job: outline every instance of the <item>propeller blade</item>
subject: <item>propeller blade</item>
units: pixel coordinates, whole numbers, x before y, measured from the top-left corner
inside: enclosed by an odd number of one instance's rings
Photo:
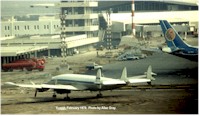
[[[37,96],[37,92],[38,90],[36,88],[35,93],[35,98]]]
[[[30,82],[33,86],[34,85],[36,84],[34,82],[30,80]]]

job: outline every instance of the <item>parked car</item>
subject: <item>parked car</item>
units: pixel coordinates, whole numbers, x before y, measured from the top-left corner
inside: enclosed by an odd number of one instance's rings
[[[126,60],[138,60],[140,58],[138,56],[132,55],[126,55]]]
[[[124,61],[127,60],[137,60],[141,58],[139,57],[131,54],[127,54],[122,57],[117,59],[120,60]]]
[[[88,70],[97,69],[103,69],[103,66],[99,65],[94,62],[90,63],[89,62],[86,66],[86,67]]]

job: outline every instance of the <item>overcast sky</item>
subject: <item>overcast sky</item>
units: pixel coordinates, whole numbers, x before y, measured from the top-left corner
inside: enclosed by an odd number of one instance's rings
[[[9,0],[10,1],[1,1],[1,15],[4,16],[22,15],[32,14],[49,13],[57,13],[59,12],[59,8],[55,8],[51,7],[47,8],[43,7],[38,8],[40,7],[29,7],[33,4],[50,3],[60,2],[58,0],[56,1],[49,1],[45,0],[35,1],[31,0],[21,1],[15,1],[17,0],[13,1]]]

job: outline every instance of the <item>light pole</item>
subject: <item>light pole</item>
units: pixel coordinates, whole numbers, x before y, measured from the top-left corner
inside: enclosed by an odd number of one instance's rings
[[[134,16],[135,12],[134,14],[135,10],[135,7],[134,0],[132,0],[131,13],[132,11],[132,29],[133,39],[136,33],[134,20]]]
[[[112,38],[111,27],[111,23],[110,16],[112,9],[111,8],[106,12],[107,14],[107,32],[106,30],[107,34],[106,32],[107,38],[107,48],[110,52],[111,50],[111,45],[112,47],[111,42]]]
[[[61,46],[61,58],[62,56],[61,65],[62,65],[66,66],[67,64],[67,59],[66,61],[67,53],[67,45],[65,40],[66,40],[65,26],[65,22],[66,14],[62,13],[63,14],[60,14],[61,27],[61,31],[60,35],[61,43],[60,48]]]

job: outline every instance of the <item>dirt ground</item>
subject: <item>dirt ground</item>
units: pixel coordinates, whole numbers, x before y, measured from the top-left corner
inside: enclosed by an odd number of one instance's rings
[[[171,90],[159,90],[141,91],[139,90],[115,91],[110,92],[108,91],[103,92],[104,98],[95,98],[96,92],[92,93],[88,92],[73,92],[70,94],[71,100],[67,101],[63,100],[64,95],[59,95],[59,97],[55,99],[51,97],[52,93],[51,92],[43,93],[39,93],[37,98],[33,98],[34,92],[25,93],[21,94],[17,94],[13,93],[7,94],[4,93],[2,96],[2,104],[1,108],[2,114],[198,114],[198,98],[197,91],[191,90],[187,91],[183,90],[175,90],[169,89]]]
[[[1,113],[4,114],[198,114],[198,94],[197,89],[186,90],[184,89],[155,90],[143,91],[135,89],[127,90],[107,91],[103,92],[104,96],[103,98],[96,98],[96,92],[92,93],[88,92],[73,92],[70,94],[71,100],[67,101],[63,100],[64,95],[58,95],[58,98],[55,99],[51,97],[52,93],[51,91],[42,93],[38,93],[38,95],[35,99],[34,94],[34,90],[30,89],[18,88],[9,87],[4,85],[4,82],[29,83],[31,81],[37,84],[40,84],[49,80],[53,76],[60,74],[67,73],[73,73],[84,74],[86,71],[85,66],[87,62],[95,62],[102,65],[117,62],[114,58],[105,58],[101,56],[107,51],[98,51],[99,57],[97,57],[97,53],[96,49],[86,53],[67,57],[67,61],[70,66],[70,71],[64,66],[60,66],[62,58],[57,57],[53,58],[47,58],[47,62],[45,65],[45,69],[42,73],[36,70],[31,72],[27,71],[23,71],[15,70],[12,72],[1,72]],[[121,51],[120,48],[113,52]]]

